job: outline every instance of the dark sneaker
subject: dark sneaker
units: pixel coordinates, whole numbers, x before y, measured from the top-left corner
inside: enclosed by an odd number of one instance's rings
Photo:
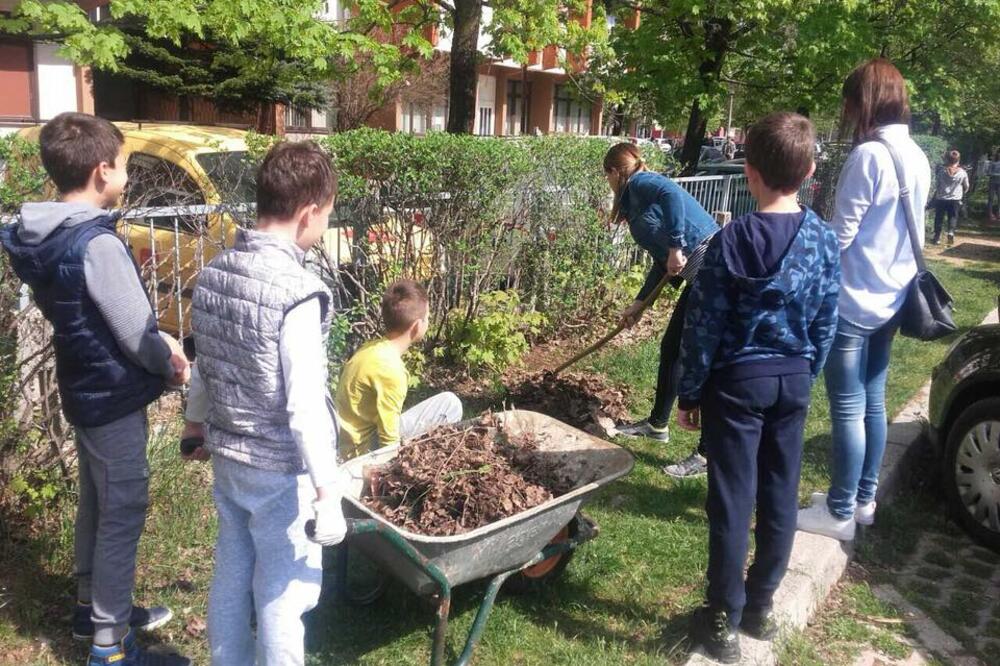
[[[146,631],[150,631],[159,628],[171,620],[173,616],[171,611],[164,607],[143,608],[138,606],[133,606],[130,622],[130,628]],[[74,609],[72,635],[75,640],[82,641],[88,641],[92,639],[94,634],[94,629],[91,618],[91,606],[78,603]]]
[[[651,423],[647,418],[640,421],[615,427],[618,433],[625,436],[636,437],[644,437],[663,442],[669,441],[669,430],[667,425],[657,426]]]
[[[695,452],[685,459],[677,463],[662,467],[662,471],[667,475],[676,478],[686,478],[700,476],[707,473],[707,461],[705,457]]]
[[[947,239],[947,246],[951,248],[954,244],[955,238],[954,234],[948,234]]]
[[[740,629],[747,635],[753,638],[764,641],[770,641],[774,639],[778,632],[778,625],[770,608],[758,610],[744,609],[741,620]]]
[[[178,655],[149,652],[139,647],[136,641],[134,631],[130,630],[120,643],[107,647],[92,645],[86,666],[191,666],[190,659]]]
[[[695,643],[703,647],[707,655],[718,662],[730,664],[739,662],[741,657],[738,632],[730,627],[728,615],[725,611],[704,606],[696,610],[692,618],[691,636]]]

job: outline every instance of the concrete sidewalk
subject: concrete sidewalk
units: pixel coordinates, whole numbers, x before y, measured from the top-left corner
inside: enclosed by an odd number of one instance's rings
[[[774,611],[784,632],[804,629],[814,613],[824,602],[833,586],[840,580],[853,554],[853,544],[840,542],[831,538],[798,532],[794,544],[788,572],[774,598]],[[880,475],[878,498],[880,504],[888,504],[900,489],[907,470],[920,453],[920,446],[913,446],[923,439],[930,388],[929,381],[899,413],[889,426],[887,446]],[[761,642],[741,634],[742,664],[768,666],[778,663],[773,642]],[[702,666],[717,664],[699,651],[693,652],[685,664]],[[982,323],[998,323],[998,313],[995,309]]]

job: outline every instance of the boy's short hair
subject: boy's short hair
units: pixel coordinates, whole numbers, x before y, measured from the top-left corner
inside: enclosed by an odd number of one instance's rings
[[[302,207],[314,204],[321,207],[326,206],[336,194],[337,180],[329,155],[314,141],[283,141],[273,146],[264,158],[257,175],[257,213],[259,217],[270,217],[280,219],[290,219]]]
[[[387,333],[398,333],[408,330],[412,324],[426,315],[429,301],[427,293],[424,287],[416,281],[410,280],[399,280],[389,286],[384,294],[381,307],[383,323]]]
[[[92,173],[103,161],[113,166],[124,142],[123,133],[108,120],[84,113],[65,112],[58,115],[42,127],[39,137],[41,159],[44,168],[60,193],[72,192],[86,187]]]
[[[815,143],[815,129],[810,120],[799,114],[790,112],[777,112],[765,116],[750,128],[746,139],[745,152],[746,163],[758,171],[767,187],[785,193],[797,191],[809,174],[814,161]]]

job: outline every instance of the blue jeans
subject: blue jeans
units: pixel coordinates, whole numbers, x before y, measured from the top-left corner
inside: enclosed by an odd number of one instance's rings
[[[892,343],[899,325],[892,321],[875,330],[862,329],[840,318],[835,339],[825,367],[825,378],[832,424],[832,467],[831,484],[827,499],[828,508],[834,516],[844,519],[853,517],[856,503],[868,503],[875,499],[879,472],[886,444],[887,422],[885,403],[885,390]]]

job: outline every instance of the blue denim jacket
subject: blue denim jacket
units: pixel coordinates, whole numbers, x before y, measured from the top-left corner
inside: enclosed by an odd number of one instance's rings
[[[641,300],[656,286],[663,274],[668,251],[679,247],[687,255],[698,246],[702,241],[718,231],[718,226],[712,217],[693,196],[672,180],[656,172],[640,171],[629,178],[621,199],[621,209],[628,221],[630,233],[637,244],[653,257],[653,268],[637,298]]]

